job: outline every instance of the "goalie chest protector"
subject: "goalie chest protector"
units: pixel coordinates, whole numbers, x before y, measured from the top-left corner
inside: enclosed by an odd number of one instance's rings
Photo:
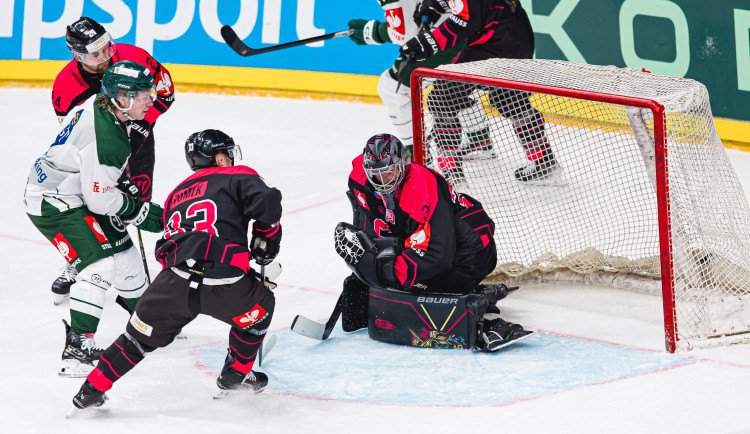
[[[371,339],[383,342],[420,347],[476,349],[477,329],[481,330],[481,322],[488,305],[487,299],[481,294],[467,294],[469,295],[412,293],[396,290],[370,287],[368,306],[368,334]]]

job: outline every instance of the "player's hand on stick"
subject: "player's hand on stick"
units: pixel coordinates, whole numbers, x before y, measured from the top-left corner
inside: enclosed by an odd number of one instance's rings
[[[132,224],[145,231],[152,232],[160,232],[164,230],[163,217],[163,208],[159,205],[155,203],[147,201],[141,201],[138,199],[130,199],[136,201],[136,212],[129,215],[122,215],[122,220],[126,223]]]
[[[282,233],[279,222],[269,226],[256,222],[253,228],[251,243],[251,254],[253,259],[260,265],[267,265],[271,263],[279,253]]]
[[[421,24],[423,16],[427,16],[427,24],[430,28],[439,21],[442,15],[448,12],[450,8],[446,0],[423,0],[416,8],[413,17],[415,24]]]
[[[425,60],[432,56],[440,50],[436,42],[431,33],[425,32],[419,34],[402,45],[399,51],[406,58],[410,57],[416,62],[420,62]]]
[[[379,45],[385,42],[378,33],[378,30],[381,24],[379,21],[373,20],[369,21],[360,19],[349,20],[348,24],[349,28],[354,32],[348,36],[357,44],[360,45]]]

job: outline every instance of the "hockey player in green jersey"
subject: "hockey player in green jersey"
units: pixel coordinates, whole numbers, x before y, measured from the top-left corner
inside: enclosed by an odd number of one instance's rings
[[[147,68],[131,61],[122,61],[109,68],[103,78],[103,92],[94,96],[66,116],[63,128],[49,148],[31,167],[24,197],[26,211],[33,224],[55,246],[66,261],[78,270],[78,278],[71,288],[70,326],[66,323],[66,337],[60,376],[85,377],[92,369],[102,350],[97,349],[93,340],[103,309],[106,290],[113,287],[118,291],[118,302],[131,312],[147,284],[139,253],[130,239],[124,223],[128,223],[147,231],[160,232],[163,228],[161,206],[122,192],[118,180],[125,169],[131,154],[129,139],[131,122],[143,119],[154,100],[153,76]]]
[[[395,61],[392,66],[381,74],[377,87],[378,94],[386,107],[390,120],[393,125],[396,134],[408,149],[412,149],[412,120],[410,90],[410,81],[411,72],[417,67],[425,67],[434,68],[440,65],[451,63],[452,59],[457,56],[463,45],[462,44],[451,49],[445,50],[422,62],[411,62],[407,65],[403,65],[405,58],[400,55]],[[417,35],[419,27],[411,18],[421,0],[377,0],[385,14],[385,23],[376,20],[354,19],[349,21],[348,26],[354,31],[350,38],[359,45],[379,45],[385,43],[392,43],[401,45]],[[403,77],[399,85],[399,70],[405,69],[402,73]],[[439,24],[443,20],[439,20],[435,25]],[[444,17],[450,17],[448,12]],[[428,28],[423,30],[432,30]]]

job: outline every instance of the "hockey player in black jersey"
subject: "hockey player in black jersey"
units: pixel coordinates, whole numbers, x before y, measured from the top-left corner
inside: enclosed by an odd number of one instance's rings
[[[362,154],[353,160],[349,181],[349,195],[353,208],[353,225],[342,223],[337,228],[336,250],[356,273],[345,279],[343,287],[343,327],[345,331],[353,331],[367,326],[368,288],[384,288],[421,295],[434,293],[449,294],[467,294],[492,290],[494,302],[508,294],[504,285],[480,285],[481,281],[496,267],[496,249],[493,235],[495,226],[480,202],[465,194],[456,192],[440,174],[418,164],[407,164],[404,160],[406,150],[397,138],[389,134],[378,134],[369,139]],[[499,316],[488,321],[481,337],[485,342],[481,349],[491,352],[510,342],[530,335],[522,326],[502,320]],[[350,242],[339,234],[343,231],[356,232],[357,240]],[[350,253],[363,248],[366,253],[358,255]]]
[[[465,41],[466,46],[452,63],[463,63],[498,58],[531,59],[534,52],[534,35],[527,15],[518,0],[423,0],[412,18],[418,23],[426,15],[429,22],[433,22],[446,12],[453,14],[431,32],[424,32],[409,40],[399,49],[403,56],[412,55],[416,61],[421,61]],[[489,94],[490,103],[506,118],[511,120],[516,134],[529,162],[515,171],[516,180],[525,182],[548,177],[559,168],[547,139],[543,115],[530,104],[528,93],[506,89],[492,89]],[[471,96],[474,86],[463,83],[439,81],[429,95],[427,103],[434,113],[440,113],[432,133],[438,149],[438,161],[441,171],[452,179],[460,182],[464,177],[461,161],[457,153],[461,145],[462,129],[467,129],[466,122],[461,115],[471,107],[479,107]],[[477,110],[477,115],[470,117],[475,120],[481,117],[481,110]],[[451,101],[446,108],[446,101]]]
[[[252,259],[262,266],[270,264],[278,253],[281,237],[281,193],[275,188],[267,186],[257,172],[246,166],[234,166],[234,158],[239,149],[231,138],[221,131],[208,129],[191,135],[184,146],[188,163],[195,173],[177,186],[167,198],[164,209],[165,233],[157,243],[156,256],[163,268],[139,301],[125,331],[102,355],[97,368],[93,370],[72,402],[77,409],[101,406],[107,398],[105,394],[117,380],[128,372],[150,352],[171,343],[180,330],[200,314],[209,315],[231,326],[228,339],[229,348],[225,363],[216,383],[221,390],[248,390],[259,394],[267,384],[268,378],[264,373],[251,370],[274,313],[275,297],[248,263]],[[252,242],[248,243],[248,225],[252,220]]]

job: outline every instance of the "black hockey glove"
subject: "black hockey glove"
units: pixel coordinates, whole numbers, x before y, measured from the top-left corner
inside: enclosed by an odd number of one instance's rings
[[[428,28],[434,26],[440,19],[442,15],[451,10],[446,0],[423,0],[416,8],[413,15],[414,22],[419,26],[422,22],[422,17],[427,15],[428,19],[426,23]]]
[[[360,19],[349,20],[348,25],[354,32],[348,37],[359,45],[379,45],[384,43],[386,41],[379,35],[379,29],[384,23],[374,20],[369,21]]]
[[[251,243],[251,255],[258,265],[267,265],[271,263],[279,253],[282,234],[280,223],[276,223],[270,226],[264,225],[256,221],[253,228]]]
[[[164,230],[163,213],[163,208],[155,203],[138,199],[131,198],[127,196],[123,196],[126,202],[131,201],[133,203],[123,205],[125,212],[119,215],[125,223],[132,224],[139,228],[149,232],[160,232]],[[131,208],[134,211],[128,212]]]
[[[118,182],[117,188],[124,193],[129,196],[133,198],[140,198],[142,193],[139,187],[132,182],[133,181],[126,176],[124,174]]]
[[[402,45],[399,51],[400,51],[401,55],[408,59],[411,54],[413,61],[420,62],[425,60],[437,53],[440,49],[437,44],[431,33],[425,32],[419,34]]]

